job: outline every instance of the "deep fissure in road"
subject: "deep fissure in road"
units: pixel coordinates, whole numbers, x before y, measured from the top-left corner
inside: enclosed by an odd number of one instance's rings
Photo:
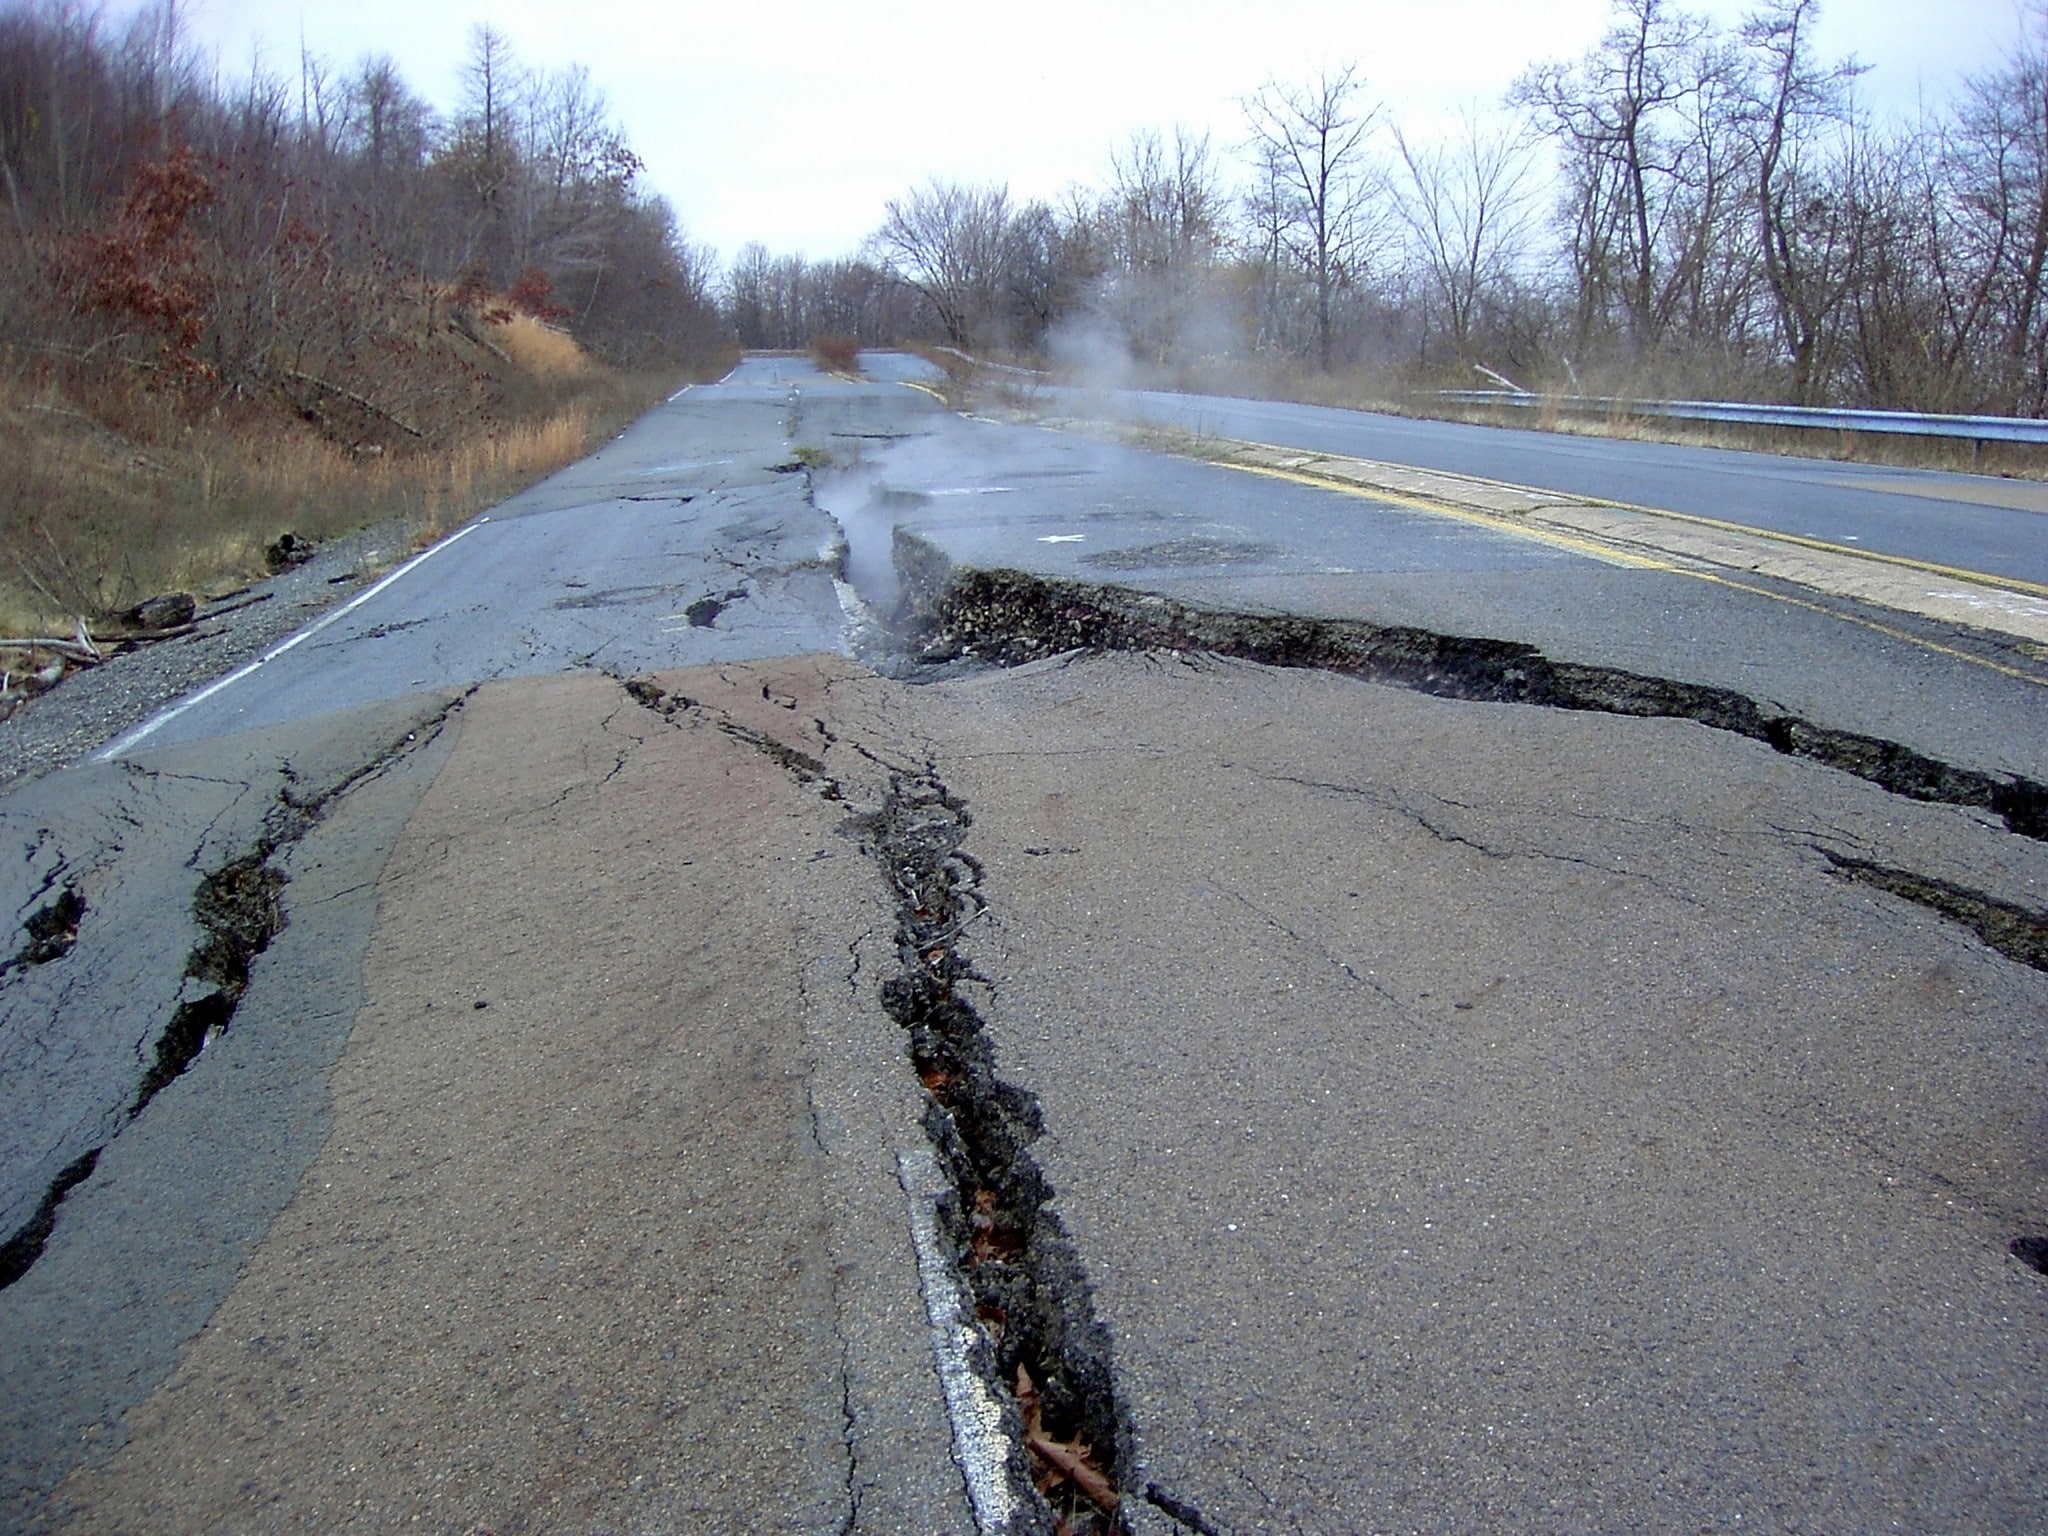
[[[185,977],[209,989],[181,1005],[157,1041],[154,1057],[128,1112],[130,1120],[140,1113],[157,1093],[187,1070],[208,1045],[225,1032],[249,986],[251,964],[287,926],[281,899],[288,877],[270,863],[276,848],[259,849],[218,869],[201,883],[192,908],[204,936],[188,957]]]
[[[1822,847],[1821,852],[1839,878],[1878,889],[1921,906],[1970,930],[1988,947],[2020,964],[2048,973],[2048,917],[1941,879],[1848,857]]]
[[[10,1286],[26,1274],[40,1256],[54,1227],[58,1209],[71,1190],[91,1176],[104,1148],[94,1147],[61,1170],[53,1180],[31,1218],[12,1236],[0,1245],[0,1290]]]
[[[226,1031],[249,985],[251,963],[285,927],[281,896],[288,878],[270,862],[278,851],[310,828],[317,810],[292,835],[274,843],[266,836],[254,850],[208,874],[199,885],[191,908],[203,936],[188,956],[183,976],[206,989],[181,1003],[154,1042],[134,1095],[113,1134],[134,1121],[163,1089],[187,1071],[209,1045]],[[0,1246],[0,1290],[25,1276],[41,1256],[55,1228],[63,1201],[92,1174],[108,1142],[103,1142],[68,1164],[52,1181],[31,1219]]]
[[[959,989],[974,973],[956,947],[960,934],[984,909],[980,865],[963,847],[972,820],[964,803],[929,769],[916,774],[892,773],[884,807],[864,821],[864,836],[896,895],[898,971],[882,985],[883,1007],[906,1032],[913,1064],[929,1096],[924,1125],[951,1188],[940,1204],[939,1223],[950,1238],[988,1347],[987,1373],[1019,1409],[1019,1437],[1032,1458],[1034,1478],[1065,1532],[1118,1529],[1118,1471],[1130,1463],[1130,1425],[1114,1384],[1110,1335],[1094,1313],[1092,1291],[1074,1246],[1051,1202],[1054,1192],[1028,1148],[1044,1130],[1036,1096],[1000,1078],[982,1018]]]
[[[2048,841],[2048,784],[1948,764],[1902,744],[1829,727],[1774,711],[1734,690],[1649,676],[1609,667],[1557,661],[1530,644],[1349,620],[1201,608],[1128,588],[1036,576],[1016,570],[958,570],[930,543],[899,527],[895,536],[896,558],[910,596],[903,619],[921,658],[930,663],[972,658],[1009,667],[1074,649],[1208,652],[1278,666],[1328,670],[1447,698],[1522,704],[1636,717],[1686,719],[1768,745],[1773,750],[1854,775],[1909,799],[1988,810],[2021,836]]]
[[[0,1244],[0,1290],[22,1279],[40,1258],[56,1226],[64,1200],[91,1176],[108,1144],[140,1116],[159,1093],[193,1067],[207,1047],[227,1031],[248,990],[253,962],[287,926],[282,897],[290,876],[275,862],[317,825],[338,800],[421,743],[432,739],[462,701],[457,700],[325,792],[302,799],[295,796],[288,775],[253,847],[202,877],[190,909],[202,935],[187,956],[182,978],[195,986],[149,1047],[134,1094],[108,1137],[65,1166],[52,1180],[31,1219]],[[64,951],[75,945],[85,908],[79,903]]]
[[[113,1134],[138,1117],[159,1092],[189,1069],[209,1044],[226,1031],[248,987],[251,963],[286,926],[280,897],[287,878],[269,862],[283,844],[263,840],[256,849],[207,875],[200,883],[191,908],[203,936],[189,954],[183,976],[206,989],[181,1003],[154,1042],[135,1092]],[[63,1201],[91,1176],[107,1144],[105,1140],[65,1166],[51,1182],[31,1219],[0,1246],[0,1290],[25,1276],[41,1256],[55,1228]]]
[[[1036,1096],[1000,1078],[983,1020],[959,987],[975,975],[956,947],[962,931],[985,910],[980,865],[963,847],[973,818],[930,766],[918,771],[891,769],[881,805],[855,812],[847,824],[884,874],[896,901],[898,967],[881,985],[883,1009],[905,1032],[912,1064],[928,1095],[923,1125],[948,1186],[935,1214],[973,1307],[981,1341],[971,1361],[1001,1403],[1015,1456],[1008,1475],[1026,1511],[1009,1536],[1075,1536],[1124,1530],[1118,1471],[1130,1464],[1131,1429],[1114,1382],[1109,1332],[1095,1315],[1092,1288],[1063,1222],[1050,1204],[1055,1193],[1028,1149],[1044,1129]],[[634,700],[672,722],[689,714],[762,753],[826,800],[842,800],[845,790],[821,760],[641,677],[623,682]]]

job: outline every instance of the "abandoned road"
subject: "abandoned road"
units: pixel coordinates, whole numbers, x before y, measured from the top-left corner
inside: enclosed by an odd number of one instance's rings
[[[1725,450],[1709,452],[1678,445],[1399,417],[1384,414],[1221,397],[1128,390],[1094,402],[1128,418],[1208,433],[1403,464],[1704,517],[1946,567],[1961,567],[2041,587],[2048,584],[2048,542],[2041,537],[2042,518],[2048,515],[2048,490],[2034,482],[1869,464]],[[1056,398],[1077,406],[1091,403],[1084,393]]]
[[[20,929],[0,989],[0,1531],[1053,1531],[1222,1532],[2035,1529],[2048,1522],[2048,1096],[2048,668],[2037,513],[1997,480],[1878,491],[1894,472],[1545,439],[1568,484],[1471,428],[1452,459],[1337,413],[1189,417],[1043,424],[996,400],[959,412],[914,359],[871,355],[859,381],[767,357],[677,396],[591,458],[472,522],[262,658],[0,801],[5,900]]]

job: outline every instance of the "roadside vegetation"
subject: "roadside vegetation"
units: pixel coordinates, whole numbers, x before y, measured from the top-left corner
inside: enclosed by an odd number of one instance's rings
[[[148,7],[123,26],[67,0],[27,0],[0,9],[0,633],[15,636],[117,628],[121,611],[165,590],[222,591],[265,569],[265,549],[286,533],[310,541],[397,516],[422,539],[582,453],[685,378],[725,366],[705,255],[685,244],[666,205],[639,187],[639,164],[585,73],[527,70],[498,31],[475,32],[456,112],[441,118],[381,59],[340,71],[309,57],[291,82],[260,73],[227,87],[183,45],[174,2]]]
[[[854,337],[837,333],[826,333],[809,338],[809,351],[814,363],[823,372],[851,377],[859,375],[861,371],[858,355],[859,343]]]
[[[2048,11],[2034,4],[2006,61],[1904,120],[1875,117],[1858,99],[1858,64],[1815,55],[1816,0],[1767,0],[1731,30],[1662,0],[1614,0],[1611,30],[1585,57],[1535,65],[1505,97],[1447,126],[1398,123],[1363,66],[1337,63],[1306,80],[1270,82],[1243,100],[1243,135],[1229,146],[1180,131],[1139,133],[1112,153],[1106,185],[1075,187],[1054,202],[1014,200],[1002,183],[927,182],[894,200],[860,258],[816,264],[749,246],[724,273],[720,298],[728,325],[747,346],[801,347],[827,329],[871,345],[913,338],[1116,382],[1141,379],[1424,410],[1426,391],[1514,385],[1555,395],[1727,399],[2040,417],[2048,403]]]

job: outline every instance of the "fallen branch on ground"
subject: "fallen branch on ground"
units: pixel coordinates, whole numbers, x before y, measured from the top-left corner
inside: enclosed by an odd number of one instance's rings
[[[1068,1481],[1105,1513],[1114,1514],[1120,1505],[1117,1491],[1092,1460],[1092,1449],[1085,1444],[1053,1440],[1043,1427],[1039,1394],[1025,1366],[1018,1365],[1016,1398],[1024,1420],[1026,1449],[1047,1466],[1047,1483]]]
[[[421,430],[356,392],[314,375],[291,369],[271,365],[265,370],[276,376],[309,386],[345,400],[398,428],[414,438],[423,440],[425,435]]]

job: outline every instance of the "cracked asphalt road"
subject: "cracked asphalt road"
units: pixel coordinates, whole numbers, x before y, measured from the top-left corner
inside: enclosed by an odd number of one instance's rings
[[[1108,1336],[1125,1520],[1143,1531],[2025,1530],[2043,1524],[2048,1283],[2009,1246],[2048,1235],[2047,980],[2011,935],[2048,931],[2048,847],[1980,805],[1914,799],[1706,724],[1476,701],[1193,651],[1054,655],[1009,671],[893,651],[874,609],[996,566],[1241,611],[1351,618],[1540,645],[1553,660],[1718,687],[1979,775],[2048,781],[2040,667],[2001,641],[1852,604],[1728,590],[1416,510],[945,411],[894,358],[855,385],[776,358],[679,398],[246,676],[0,802],[7,903],[26,934],[0,981],[0,1237],[19,1273],[0,1293],[0,1530],[967,1531],[1031,1462],[977,1468],[933,1358],[929,1233],[967,1265],[1009,1261],[965,1232],[974,1191],[919,1186],[928,1129],[975,1108],[918,1075],[885,999],[901,967],[936,967],[980,1020],[1005,1102],[1035,1104],[1036,1158]],[[976,905],[929,954],[914,946],[878,819],[911,780],[959,800]],[[239,940],[247,990],[223,997],[194,895],[208,875],[252,856],[278,879],[278,924]],[[228,1021],[170,1055],[181,1017]],[[1945,912],[1894,891],[1969,893]]]

